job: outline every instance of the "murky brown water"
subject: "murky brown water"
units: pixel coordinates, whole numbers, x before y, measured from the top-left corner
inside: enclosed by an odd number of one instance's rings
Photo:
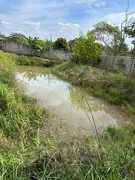
[[[93,122],[90,110],[88,109],[90,108],[92,112],[97,128],[100,133],[103,132],[106,127],[110,125],[120,126],[122,124],[126,121],[128,121],[124,114],[115,107],[98,98],[96,98],[90,95],[82,88],[77,87],[70,84],[66,82],[61,80],[55,76],[49,73],[47,69],[39,67],[28,67],[22,66],[17,68],[17,72],[16,77],[19,83],[22,83],[25,89],[26,94],[37,99],[37,102],[40,107],[44,107],[52,111],[55,115],[55,126],[64,127],[64,131],[72,132],[72,129],[77,129],[80,131],[87,131],[93,134],[94,133]]]

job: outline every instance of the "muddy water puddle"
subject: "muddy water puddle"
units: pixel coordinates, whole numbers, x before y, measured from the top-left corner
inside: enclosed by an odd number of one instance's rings
[[[93,116],[98,132],[101,133],[110,125],[120,126],[129,119],[116,107],[107,103],[103,100],[96,98],[89,94],[82,88],[74,86],[67,82],[61,80],[49,72],[49,70],[41,67],[28,67],[22,66],[17,68],[16,78],[18,82],[22,84],[25,90],[26,95],[36,98],[38,106],[46,108],[54,113],[53,119],[50,123],[52,127],[60,130],[66,134],[72,133],[73,135],[77,131],[85,134],[86,133],[94,134],[95,130],[94,129],[93,120],[92,116]]]

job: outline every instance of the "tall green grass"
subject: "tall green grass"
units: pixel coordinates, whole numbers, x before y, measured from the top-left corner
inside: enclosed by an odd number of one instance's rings
[[[21,65],[36,66],[40,66],[49,67],[53,66],[57,64],[59,64],[62,62],[57,60],[52,60],[44,59],[37,57],[23,56],[18,56],[17,55],[16,60],[17,65]]]
[[[53,73],[62,78],[69,81],[74,84],[85,88],[94,95],[98,97],[101,97],[105,99],[110,103],[121,106],[128,115],[130,114],[133,119],[135,119],[135,79],[126,76],[122,74],[114,73],[106,70],[102,70],[98,68],[91,67],[86,65],[77,65],[71,62],[65,62],[60,65],[56,66],[52,69],[52,73]]]
[[[44,109],[40,109],[35,106],[30,106],[23,97],[23,94],[16,94],[14,87],[13,89],[14,83],[14,71],[13,67],[15,66],[16,56],[11,54],[0,53],[0,179],[17,179],[19,169],[23,166],[28,164],[37,159],[37,153],[42,150],[38,146],[38,139],[40,135],[38,132],[41,126],[46,120],[48,116],[48,112]]]

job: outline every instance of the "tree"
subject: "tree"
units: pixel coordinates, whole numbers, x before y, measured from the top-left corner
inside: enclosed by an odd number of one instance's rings
[[[86,35],[86,36],[82,34],[81,33],[75,44],[75,47],[73,53],[75,58],[78,63],[87,63],[94,62],[98,60],[99,53],[99,49],[97,43],[94,41],[96,40],[92,32],[88,31]]]
[[[135,49],[135,21],[132,23],[127,27],[125,27],[124,32],[131,38],[133,38],[132,44],[134,45],[134,51]]]
[[[50,40],[46,39],[45,42],[44,50],[49,50],[52,46],[53,48],[53,44]]]
[[[135,21],[132,23],[127,27],[125,27],[124,32],[125,30],[126,35],[127,33],[129,37],[134,38],[135,38]]]
[[[105,54],[105,47],[100,43],[96,42],[97,45],[99,50],[100,55]]]
[[[58,38],[54,43],[54,48],[57,49],[61,49],[68,50],[69,49],[67,41],[65,38]]]
[[[28,41],[29,46],[32,47],[33,43],[33,38],[29,36]]]
[[[103,21],[98,23],[94,26],[94,28],[93,32],[96,37],[96,40],[103,43],[111,53],[116,53],[116,51],[123,51],[128,49],[126,44],[125,43],[125,38],[121,32],[118,26],[113,26],[111,25],[106,22]]]
[[[20,33],[18,33],[14,32],[16,33],[11,33],[10,36],[9,36],[5,39],[10,39],[20,42],[20,43],[28,45],[28,38],[24,35]]]

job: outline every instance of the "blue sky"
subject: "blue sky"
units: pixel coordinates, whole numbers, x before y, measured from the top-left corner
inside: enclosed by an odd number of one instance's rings
[[[24,34],[27,36],[36,36],[44,39],[48,38],[49,39],[52,34],[54,40],[59,37],[64,37],[68,39],[68,40],[73,39],[78,36],[80,32],[86,32],[92,29],[93,25],[100,21],[104,20],[111,24],[116,25],[121,23],[124,18],[124,13],[126,9],[127,5],[127,0],[0,0],[0,19],[2,23],[1,28],[1,32],[6,35],[10,34],[12,32],[19,32]],[[129,0],[130,4],[129,12],[135,11],[135,0]],[[135,14],[132,15],[135,17]]]

